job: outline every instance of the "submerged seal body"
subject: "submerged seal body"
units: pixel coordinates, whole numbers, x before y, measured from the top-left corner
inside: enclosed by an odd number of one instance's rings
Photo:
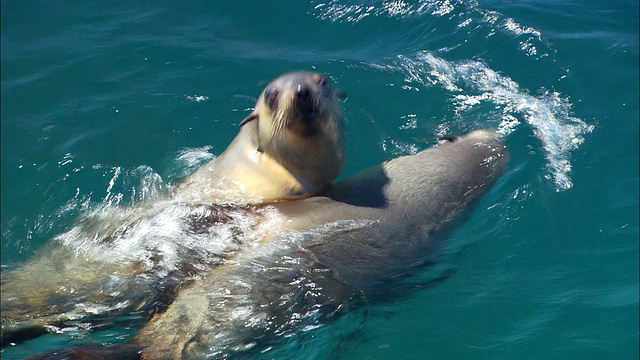
[[[505,146],[489,131],[477,131],[447,143],[416,154],[395,159],[365,171],[336,185],[322,196],[291,202],[272,204],[281,220],[275,225],[284,231],[274,233],[258,247],[243,250],[230,262],[209,272],[203,280],[184,290],[163,314],[156,315],[135,337],[129,346],[139,347],[144,359],[197,359],[211,356],[223,358],[227,352],[254,347],[256,339],[265,339],[271,335],[304,330],[300,322],[301,313],[317,319],[334,316],[339,309],[348,308],[349,300],[365,291],[381,288],[410,271],[417,261],[423,261],[438,244],[437,238],[450,228],[452,221],[471,203],[488,190],[506,168],[508,156]]]
[[[326,77],[317,73],[298,71],[285,74],[272,81],[261,94],[252,113],[240,123],[241,130],[228,148],[217,158],[202,167],[186,179],[178,189],[178,197],[193,198],[210,203],[237,203],[260,204],[308,197],[320,193],[338,176],[344,165],[344,126],[338,99],[342,93],[333,89]]]

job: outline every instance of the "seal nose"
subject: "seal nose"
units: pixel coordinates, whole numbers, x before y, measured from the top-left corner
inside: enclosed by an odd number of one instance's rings
[[[308,86],[300,84],[298,84],[296,88],[295,94],[295,98],[297,101],[304,102],[308,101],[311,97],[311,91]]]

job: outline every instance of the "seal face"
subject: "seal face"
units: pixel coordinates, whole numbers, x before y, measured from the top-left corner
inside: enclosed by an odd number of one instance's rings
[[[207,164],[187,179],[179,191],[200,200],[219,203],[263,204],[283,200],[303,198],[317,194],[326,189],[342,170],[345,161],[344,146],[344,124],[338,99],[344,97],[342,92],[333,88],[325,76],[314,72],[297,71],[282,75],[269,83],[258,98],[253,112],[240,122],[241,131],[221,156]]]
[[[286,74],[272,81],[263,92],[254,113],[245,119],[240,125],[243,125],[257,117],[262,116],[263,121],[271,119],[272,124],[264,124],[269,126],[260,127],[261,135],[265,135],[273,140],[278,140],[277,132],[282,130],[282,126],[295,135],[307,141],[328,132],[323,127],[327,125],[333,125],[326,119],[341,115],[333,113],[336,108],[330,101],[335,101],[334,92],[327,78],[317,73],[311,73],[299,71]],[[263,133],[271,130],[271,134]],[[336,93],[337,97],[341,95]],[[281,126],[272,126],[276,124]]]

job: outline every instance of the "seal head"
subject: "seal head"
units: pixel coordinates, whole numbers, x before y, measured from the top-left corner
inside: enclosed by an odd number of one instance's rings
[[[333,88],[328,78],[318,73],[301,71],[283,74],[269,83],[258,98],[254,110],[239,124],[242,130],[222,155],[197,171],[184,183],[195,184],[204,181],[200,186],[196,186],[198,196],[205,194],[204,198],[218,202],[261,204],[284,200],[304,198],[315,195],[325,190],[341,171],[345,163],[344,142],[344,124],[338,100],[345,97],[342,92]]]

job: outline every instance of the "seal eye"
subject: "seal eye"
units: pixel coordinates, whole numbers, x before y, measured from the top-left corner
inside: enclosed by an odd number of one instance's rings
[[[274,89],[268,89],[265,93],[265,101],[269,108],[273,109],[278,98],[279,94],[278,90]]]

